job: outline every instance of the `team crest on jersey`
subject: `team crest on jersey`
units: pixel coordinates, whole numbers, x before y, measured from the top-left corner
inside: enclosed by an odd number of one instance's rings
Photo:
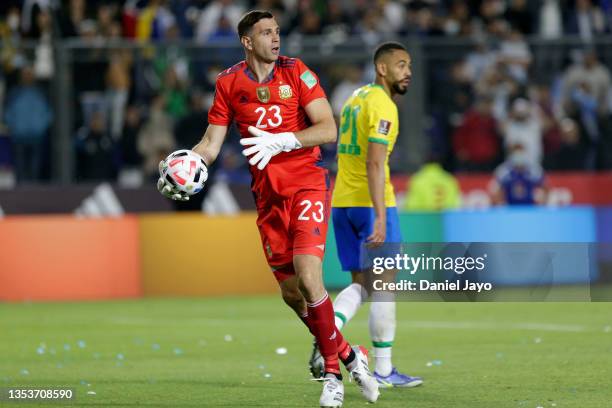
[[[279,87],[279,95],[281,99],[288,99],[292,97],[292,90],[290,86],[291,85],[282,85],[280,86]]]
[[[391,124],[391,122],[383,119],[379,120],[378,131],[379,134],[388,135],[390,130]]]
[[[270,92],[269,88],[267,86],[263,87],[258,87],[256,90],[258,100],[262,102],[263,103],[267,103],[270,99]]]

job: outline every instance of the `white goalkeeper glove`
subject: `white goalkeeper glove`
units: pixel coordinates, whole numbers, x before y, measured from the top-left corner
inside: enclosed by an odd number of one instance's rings
[[[162,176],[163,172],[167,166],[166,160],[161,160],[158,167],[159,169],[160,176],[157,183],[157,188],[159,192],[167,198],[177,201],[188,201],[189,197],[187,194],[177,190],[166,180]]]
[[[302,147],[301,143],[299,142],[294,133],[289,132],[273,134],[249,125],[248,131],[255,137],[243,138],[239,140],[242,146],[251,146],[244,149],[241,153],[245,156],[249,156],[253,155],[249,160],[250,165],[257,165],[258,170],[263,170],[272,157],[282,152],[288,152]]]

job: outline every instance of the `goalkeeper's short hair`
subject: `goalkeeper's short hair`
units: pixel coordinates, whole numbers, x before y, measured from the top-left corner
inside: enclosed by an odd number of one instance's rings
[[[264,10],[252,10],[242,16],[238,24],[237,29],[239,38],[250,35],[251,30],[254,25],[262,19],[275,18],[271,12]]]

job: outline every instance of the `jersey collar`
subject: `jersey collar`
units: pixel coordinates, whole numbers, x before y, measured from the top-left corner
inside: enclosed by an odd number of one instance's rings
[[[273,69],[263,82],[258,82],[256,77],[254,73],[252,72],[248,66],[248,65],[245,60],[245,67],[244,72],[248,78],[255,82],[259,84],[264,84],[269,82],[273,79],[276,69],[277,64],[278,66],[278,59],[275,63],[275,64]]]
[[[370,85],[371,87],[376,88],[380,88],[384,93],[387,96],[388,100],[389,98],[392,102],[393,100],[389,94],[388,94],[383,86],[374,82],[373,81]]]

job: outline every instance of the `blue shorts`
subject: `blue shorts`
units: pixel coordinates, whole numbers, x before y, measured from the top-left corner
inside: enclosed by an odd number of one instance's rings
[[[373,207],[336,207],[332,209],[332,218],[339,260],[344,271],[359,271],[363,268],[360,265],[361,253],[363,246],[368,236],[372,233],[375,216]],[[402,239],[397,208],[389,206],[386,210],[386,243],[401,243]]]

